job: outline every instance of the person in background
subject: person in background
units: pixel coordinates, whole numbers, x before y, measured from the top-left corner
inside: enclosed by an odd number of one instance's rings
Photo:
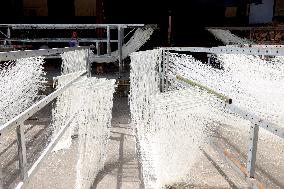
[[[70,41],[69,42],[69,46],[72,47],[78,47],[79,46],[79,42],[77,36],[77,32],[73,32],[72,35],[72,37]]]

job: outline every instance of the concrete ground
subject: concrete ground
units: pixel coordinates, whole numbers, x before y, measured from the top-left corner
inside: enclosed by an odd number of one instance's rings
[[[114,105],[111,135],[107,152],[107,159],[103,170],[97,175],[92,188],[101,189],[138,189],[142,188],[142,184],[138,160],[135,150],[135,139],[130,122],[129,110],[126,97],[115,98]],[[248,184],[217,152],[212,146],[213,141],[222,140],[226,147],[232,151],[238,148],[240,154],[240,159],[245,162],[246,157],[242,157],[246,152],[246,136],[244,131],[240,128],[225,125],[217,128],[213,131],[212,141],[205,145],[201,152],[200,160],[192,167],[190,173],[190,179],[182,183],[178,183],[176,188],[208,188],[212,189],[239,188],[249,188]],[[51,154],[39,170],[35,177],[31,179],[30,183],[27,188],[35,189],[39,186],[44,189],[51,188],[65,189],[66,188],[74,188],[75,178],[76,153],[77,145],[75,138],[71,149]],[[282,164],[274,166],[275,160],[280,157],[275,155],[266,157],[267,161],[271,160],[271,165],[260,165],[264,162],[257,163],[257,177],[268,188],[283,188],[283,180],[284,168]],[[272,153],[280,153],[275,149],[284,149],[283,143],[271,142],[273,150]],[[264,153],[261,147],[259,156],[263,156],[263,154],[268,152],[270,148],[266,148]],[[259,143],[264,143],[261,138]]]

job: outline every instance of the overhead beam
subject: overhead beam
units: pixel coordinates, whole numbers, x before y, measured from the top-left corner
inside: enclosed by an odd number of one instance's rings
[[[48,38],[30,39],[22,39],[12,38],[8,39],[6,38],[2,38],[0,41],[8,41],[15,42],[32,43],[39,43],[50,42],[54,43],[69,42],[70,40],[70,38]],[[98,42],[102,43],[106,43],[109,41],[106,39],[88,38],[78,38],[78,41],[81,42],[87,42],[94,43]],[[116,43],[119,41],[117,40],[110,40],[111,43]]]
[[[115,29],[119,27],[126,28],[141,27],[146,26],[143,24],[0,24],[0,27],[8,27],[15,30],[20,29],[90,29],[105,28],[110,27],[110,29]]]
[[[86,46],[88,47],[74,47],[62,48],[44,49],[34,50],[16,51],[4,52],[0,52],[0,61],[5,61],[14,60],[18,59],[31,57],[42,56],[53,55],[62,53],[76,50],[80,50],[89,49],[90,47]]]
[[[237,31],[243,31],[258,30],[284,30],[284,29],[283,25],[282,27],[280,26],[274,27],[268,26],[266,27],[206,27],[207,30],[212,29],[220,29],[224,30]]]
[[[247,47],[229,46],[222,46],[218,47],[213,47],[209,48],[205,47],[165,47],[161,48],[161,49],[173,51],[182,51],[206,53],[221,54],[239,54],[254,55],[258,55],[277,56],[284,56],[284,48],[282,47]]]

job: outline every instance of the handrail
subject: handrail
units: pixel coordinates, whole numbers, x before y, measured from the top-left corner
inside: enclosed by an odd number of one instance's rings
[[[60,140],[63,135],[69,127],[76,116],[77,114],[78,113],[74,113],[69,119],[66,124],[54,137],[45,149],[40,156],[32,166],[27,172],[27,178],[23,181],[22,181],[17,185],[15,189],[19,189],[23,187],[28,184],[30,179],[36,172],[42,163],[47,157],[56,145]]]
[[[66,84],[55,91],[49,95],[39,101],[17,116],[12,119],[4,124],[0,126],[0,130],[1,134],[3,132],[10,127],[23,123],[25,121],[34,114],[40,110],[53,100],[60,95],[72,85],[72,84],[81,79],[81,77],[87,74],[87,71],[82,71],[84,72],[79,73],[79,75],[70,81]]]
[[[31,39],[25,38],[19,39],[21,38],[8,38],[10,39],[4,38],[0,38],[0,41],[5,41],[18,42],[33,43],[38,42],[36,43],[45,42],[60,43],[65,42],[69,42],[70,40],[70,38],[37,38]],[[85,42],[94,43],[98,42],[105,43],[107,42],[107,39],[89,38],[78,38],[78,41],[81,42]],[[111,43],[116,43],[119,41],[117,40],[110,40]]]
[[[226,103],[225,107],[229,109],[231,111],[235,113],[254,124],[256,124],[265,129],[271,133],[283,139],[284,139],[284,130],[282,127],[278,126],[277,125],[259,117],[255,115],[232,104],[233,100],[225,95],[224,95],[213,90],[206,86],[200,84],[196,82],[177,75],[175,80],[185,86],[189,86],[198,87],[203,90],[207,91],[209,94],[213,94],[214,95],[218,98],[226,102]],[[171,77],[174,78],[176,77]]]
[[[256,55],[276,56],[284,56],[284,47],[278,46],[279,47],[266,46],[268,47],[251,46],[253,47],[246,46],[242,47],[238,46],[221,46],[219,47],[163,47],[159,49],[170,51],[180,51],[197,52],[204,53],[223,54],[237,54]]]
[[[32,50],[18,51],[0,52],[0,61],[6,61],[18,59],[31,57],[42,56],[53,55],[66,52],[78,50],[90,49],[89,45],[84,47],[72,47],[60,48],[46,49]]]
[[[15,30],[16,29],[89,29],[104,28],[108,27],[112,28],[116,28],[120,27],[125,28],[137,27],[141,27],[146,26],[143,24],[0,24],[0,27],[10,27],[10,28]]]

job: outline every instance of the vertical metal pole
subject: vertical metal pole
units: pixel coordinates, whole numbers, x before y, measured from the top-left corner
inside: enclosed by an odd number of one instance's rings
[[[172,26],[172,20],[171,11],[169,11],[169,18],[168,22],[169,20],[168,27],[168,45],[171,46],[171,40]]]
[[[123,51],[124,37],[124,29],[122,26],[120,33],[121,31],[121,57],[124,57],[123,56]],[[125,70],[125,61],[124,63],[123,58],[122,59],[122,69]]]
[[[162,63],[161,61],[162,66],[162,70],[161,85],[161,92],[164,92],[164,86],[165,82],[164,84],[165,74],[165,60],[164,62],[165,56],[165,52],[166,51],[162,50]]]
[[[17,126],[17,136],[18,150],[19,162],[20,176],[21,180],[25,180],[27,177],[27,158],[26,149],[25,140],[24,129],[24,125],[22,122],[21,124]]]
[[[100,42],[98,40],[96,43],[97,56],[100,56]]]
[[[3,189],[4,185],[4,181],[3,180],[4,178],[2,170],[2,165],[0,165],[0,189]]]
[[[159,62],[158,73],[159,71],[159,85],[160,91],[162,91],[161,84],[162,78],[161,80],[162,74],[162,57],[163,57],[161,52],[161,58]]]
[[[167,50],[166,53],[166,71],[165,69],[166,77],[166,83],[165,92],[168,92],[169,84],[169,77],[168,76],[169,72],[168,74],[169,70],[169,50]]]
[[[110,26],[107,26],[107,53],[109,57],[111,54],[110,38]]]
[[[207,54],[208,60],[207,64],[210,65],[211,63],[211,54]]]
[[[121,33],[122,29],[119,25],[118,30],[118,44],[119,58],[119,78],[121,78],[122,68],[122,60],[123,62],[122,57],[122,37]]]
[[[7,31],[7,36],[6,34],[8,40],[9,39],[11,38],[11,30],[8,26]],[[11,42],[10,41],[6,41],[5,39],[4,44],[4,45],[11,44]]]
[[[255,173],[255,166],[256,158],[257,148],[258,138],[259,126],[256,124],[255,124],[251,126],[249,136],[249,148],[248,155],[247,170],[250,178],[253,178]]]
[[[88,49],[87,52],[86,66],[87,68],[87,77],[91,77],[91,69],[90,54],[90,49]]]

